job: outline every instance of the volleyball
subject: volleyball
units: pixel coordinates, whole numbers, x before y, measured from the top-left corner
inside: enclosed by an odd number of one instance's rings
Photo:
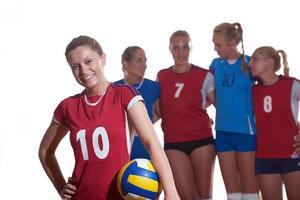
[[[152,200],[157,199],[161,192],[161,188],[158,175],[155,170],[150,160],[144,159],[135,159],[130,161],[122,167],[119,173],[117,182],[119,191],[122,197],[126,200]]]

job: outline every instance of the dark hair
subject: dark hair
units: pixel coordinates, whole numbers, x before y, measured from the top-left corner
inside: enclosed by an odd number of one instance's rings
[[[122,66],[122,70],[123,72],[125,71],[124,62],[125,61],[131,61],[134,57],[134,53],[139,50],[144,50],[141,47],[137,46],[130,46],[126,48],[122,54],[121,59]]]
[[[103,54],[103,50],[99,43],[94,39],[88,36],[79,36],[77,37],[72,39],[70,43],[67,46],[65,52],[65,56],[68,62],[69,58],[69,52],[77,48],[78,47],[82,46],[86,46],[90,48],[94,51],[100,56]]]

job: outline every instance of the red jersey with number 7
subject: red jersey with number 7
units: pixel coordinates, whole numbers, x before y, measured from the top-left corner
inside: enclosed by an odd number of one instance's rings
[[[208,70],[192,65],[191,69],[187,72],[181,74],[173,72],[172,67],[159,71],[157,78],[161,87],[160,106],[162,122],[161,126],[164,133],[164,142],[169,143],[184,142],[188,141],[204,139],[212,136],[212,129],[211,131],[212,122],[207,113],[203,104],[205,104],[207,91],[203,89],[204,81],[209,72]],[[215,88],[212,85],[211,89]]]
[[[70,139],[73,149],[75,157],[75,165],[72,177],[77,188],[76,193],[71,200],[120,200],[122,199],[117,191],[116,182],[116,176],[120,168],[129,161],[129,156],[131,144],[127,116],[127,110],[138,101],[143,99],[136,90],[126,85],[118,86],[111,83],[103,95],[90,98],[85,96],[84,92],[65,99],[59,104],[54,113],[54,120],[59,123],[69,127],[70,133]]]

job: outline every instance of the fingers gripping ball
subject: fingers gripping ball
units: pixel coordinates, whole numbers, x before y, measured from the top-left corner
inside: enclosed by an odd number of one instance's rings
[[[118,189],[122,197],[126,200],[154,200],[159,196],[161,192],[161,188],[158,175],[155,170],[150,160],[144,159],[134,159],[129,162],[123,166],[118,175]]]

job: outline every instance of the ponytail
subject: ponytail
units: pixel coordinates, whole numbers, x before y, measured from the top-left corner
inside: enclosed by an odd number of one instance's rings
[[[287,55],[285,51],[283,50],[277,50],[278,54],[281,54],[282,59],[282,63],[284,67],[283,71],[285,76],[289,76],[289,69],[287,59]]]
[[[237,33],[238,42],[241,42],[242,48],[242,64],[241,68],[242,66],[242,70],[245,74],[248,70],[248,65],[246,60],[244,48],[243,35],[243,30],[240,23],[236,22],[237,23],[233,23],[234,27],[237,28],[238,32]]]
[[[285,76],[289,76],[289,69],[287,59],[287,55],[285,51],[283,50],[277,50],[270,46],[263,46],[258,48],[253,52],[260,54],[265,58],[269,58],[273,60],[274,64],[274,71],[277,72],[281,67],[282,64],[284,67],[283,71]]]

